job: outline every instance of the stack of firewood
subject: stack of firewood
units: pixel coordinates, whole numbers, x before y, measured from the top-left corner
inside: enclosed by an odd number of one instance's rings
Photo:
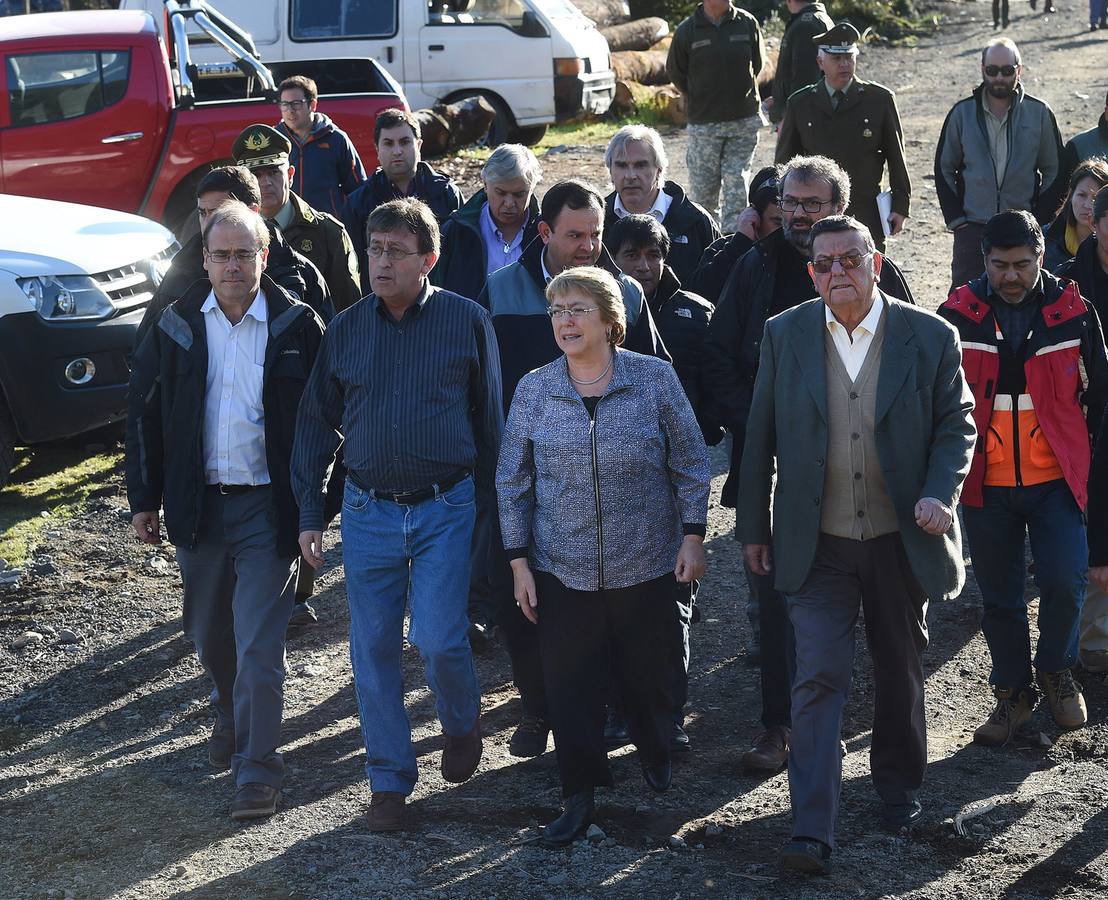
[[[667,122],[680,126],[687,122],[684,96],[672,83],[666,70],[666,61],[672,36],[669,24],[662,18],[650,17],[631,20],[626,0],[573,0],[584,14],[595,21],[608,42],[611,53],[612,66],[617,78],[615,95],[611,109],[612,115],[629,116],[648,108],[655,108]],[[758,77],[761,96],[770,96],[778,49],[776,39],[767,42],[767,61]]]

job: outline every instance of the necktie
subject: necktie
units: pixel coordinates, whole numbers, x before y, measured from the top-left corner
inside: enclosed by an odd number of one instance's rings
[[[837,109],[840,104],[845,98],[845,94],[840,90],[836,90],[832,97],[833,105],[833,109],[837,110]]]

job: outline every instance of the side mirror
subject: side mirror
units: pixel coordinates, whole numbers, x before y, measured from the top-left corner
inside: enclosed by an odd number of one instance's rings
[[[522,36],[539,38],[548,37],[549,35],[545,25],[533,10],[528,10],[523,13],[521,24],[516,32]]]

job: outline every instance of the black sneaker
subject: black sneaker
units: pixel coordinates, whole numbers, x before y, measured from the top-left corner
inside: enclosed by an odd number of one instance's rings
[[[512,756],[520,758],[531,758],[539,756],[546,752],[550,731],[550,727],[547,721],[540,717],[525,714],[512,736],[509,745],[509,752]]]

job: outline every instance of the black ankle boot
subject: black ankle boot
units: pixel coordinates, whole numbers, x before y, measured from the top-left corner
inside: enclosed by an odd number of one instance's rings
[[[546,846],[559,847],[570,844],[578,837],[583,836],[592,820],[594,809],[594,791],[590,788],[565,798],[563,814],[544,828],[542,841]]]
[[[670,787],[672,778],[672,769],[670,760],[666,760],[665,762],[650,766],[643,766],[642,768],[644,779],[648,785],[655,791],[660,793],[666,791]]]

